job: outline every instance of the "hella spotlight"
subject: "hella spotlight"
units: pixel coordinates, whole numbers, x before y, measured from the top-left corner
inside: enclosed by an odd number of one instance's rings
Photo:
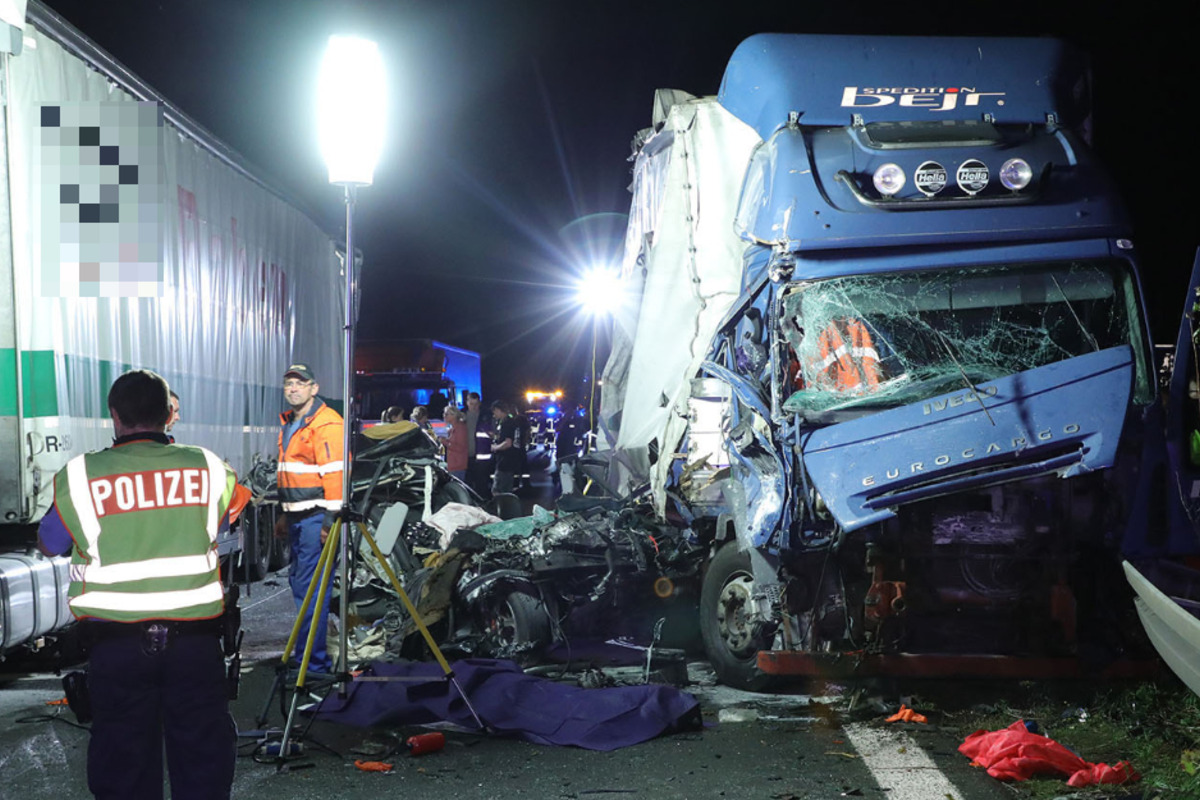
[[[1029,185],[1032,179],[1033,173],[1031,166],[1024,159],[1012,158],[1003,164],[999,173],[1000,182],[1005,187],[1013,191],[1020,191]]]
[[[881,195],[890,197],[900,192],[906,183],[906,177],[901,167],[893,163],[888,163],[878,167],[873,176],[874,186]]]

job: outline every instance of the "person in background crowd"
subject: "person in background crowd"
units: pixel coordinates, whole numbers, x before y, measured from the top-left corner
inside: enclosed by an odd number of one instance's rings
[[[514,481],[515,486],[521,488],[527,488],[527,483],[530,470],[528,459],[528,453],[532,438],[532,425],[527,415],[519,411],[515,406],[511,408],[516,423],[514,445],[519,457],[519,462],[515,472],[519,479]]]
[[[423,406],[417,405],[410,416],[410,421],[417,425],[429,438],[437,447],[440,453],[442,448],[442,444],[431,424],[427,408]]]
[[[289,583],[298,611],[302,605],[327,536],[342,507],[344,457],[344,423],[342,417],[318,396],[319,386],[307,364],[299,363],[290,365],[284,375],[284,398],[291,409],[281,415],[278,479],[279,494],[284,513],[276,524],[276,536],[289,538],[292,556]],[[312,671],[328,673],[332,671],[332,661],[326,650],[327,626],[323,617],[316,621],[316,636],[309,666]],[[305,646],[313,620],[314,601],[308,609],[299,631],[298,652]],[[328,612],[332,589],[332,580],[327,587],[323,608]]]
[[[492,403],[492,415],[495,425],[495,430],[491,452],[495,460],[495,469],[492,486],[493,494],[512,492],[515,476],[521,464],[521,452],[515,447],[518,437],[516,419],[507,403],[498,400]]]
[[[446,462],[448,471],[461,481],[466,479],[470,443],[467,437],[467,425],[465,413],[453,407],[448,407],[445,412],[446,421],[450,424],[450,431],[445,443]]]
[[[385,424],[399,422],[404,420],[406,416],[406,410],[401,406],[395,405],[387,408],[381,415],[381,423]]]
[[[163,798],[163,752],[165,748],[172,797],[181,800],[230,798],[236,757],[236,727],[230,715],[222,638],[225,601],[215,539],[244,506],[250,492],[237,485],[236,473],[216,455],[200,447],[169,444],[165,430],[174,413],[166,380],[146,369],[123,373],[111,386],[107,400],[116,436],[111,448],[74,457],[54,478],[55,503],[39,525],[39,545],[46,555],[72,554],[69,605],[91,650],[87,679],[93,717],[87,757],[88,788],[98,799]],[[137,503],[123,502],[136,493]]]
[[[429,434],[433,436],[433,430],[431,425],[427,408],[418,404],[413,410],[410,416],[411,421]]]
[[[491,435],[491,415],[483,415],[481,409],[481,398],[478,392],[469,392],[466,401],[467,438],[469,444],[468,453],[467,483],[477,493],[484,496],[488,494],[490,482],[488,473],[490,465],[492,436]]]
[[[430,398],[427,407],[427,411],[430,417],[434,419],[445,419],[445,411],[450,405],[450,401],[444,393],[440,392],[436,392]]]
[[[554,476],[562,494],[572,494],[575,490],[574,472],[582,447],[587,427],[584,408],[580,405],[576,409],[564,413],[557,426],[555,444],[555,467]]]

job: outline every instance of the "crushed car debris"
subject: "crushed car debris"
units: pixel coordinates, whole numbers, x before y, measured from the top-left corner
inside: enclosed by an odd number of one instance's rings
[[[430,441],[414,427],[399,423],[371,429],[372,442],[357,455],[353,472],[354,504],[442,650],[457,657],[508,658],[524,665],[554,662],[588,666],[643,666],[642,682],[685,683],[687,677],[680,645],[694,636],[700,577],[707,554],[690,529],[659,521],[648,502],[572,497],[566,505],[578,511],[535,509],[531,516],[506,519],[492,513],[485,502],[443,468]],[[348,645],[352,662],[427,658],[429,650],[373,552],[355,541],[356,554],[350,574]]]
[[[601,506],[575,513],[553,513],[540,508],[530,517],[460,527],[448,538],[439,536],[435,542],[426,522],[406,522],[389,554],[424,622],[432,628],[443,650],[463,656],[511,658],[527,665],[556,649],[556,661],[577,658],[570,642],[581,639],[608,641],[611,648],[629,648],[628,662],[645,664],[647,679],[654,665],[655,632],[673,604],[681,606],[695,596],[705,551],[690,540],[686,530],[655,522],[650,508]],[[352,595],[360,618],[387,630],[387,653],[420,658],[425,645],[416,634],[416,625],[402,613],[400,603],[371,556],[365,554]],[[671,593],[655,592],[665,578],[672,584]],[[663,652],[658,664],[678,660]],[[472,520],[478,516],[458,514],[458,519]]]

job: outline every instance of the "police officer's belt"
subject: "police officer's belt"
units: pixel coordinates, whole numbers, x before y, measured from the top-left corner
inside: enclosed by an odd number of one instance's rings
[[[108,621],[90,620],[86,624],[88,638],[94,642],[101,641],[112,638],[131,637],[143,637],[152,631],[150,627],[165,628],[172,639],[184,636],[205,635],[220,636],[223,628],[221,616],[213,619],[177,621],[173,620],[149,620],[133,623],[124,623]]]

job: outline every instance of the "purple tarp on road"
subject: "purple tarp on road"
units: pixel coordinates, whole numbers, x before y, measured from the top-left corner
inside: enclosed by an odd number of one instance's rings
[[[564,684],[526,674],[511,660],[468,659],[453,663],[454,673],[478,714],[491,730],[539,744],[570,745],[605,752],[649,740],[665,733],[698,729],[702,723],[697,699],[672,687],[655,685],[589,689]],[[429,677],[428,683],[367,681],[351,683],[344,701],[331,692],[318,713],[322,719],[358,726],[417,724],[447,721],[469,729],[478,727],[457,689],[446,681],[438,664],[421,662],[395,664],[376,662],[363,672],[364,676],[393,677]]]

